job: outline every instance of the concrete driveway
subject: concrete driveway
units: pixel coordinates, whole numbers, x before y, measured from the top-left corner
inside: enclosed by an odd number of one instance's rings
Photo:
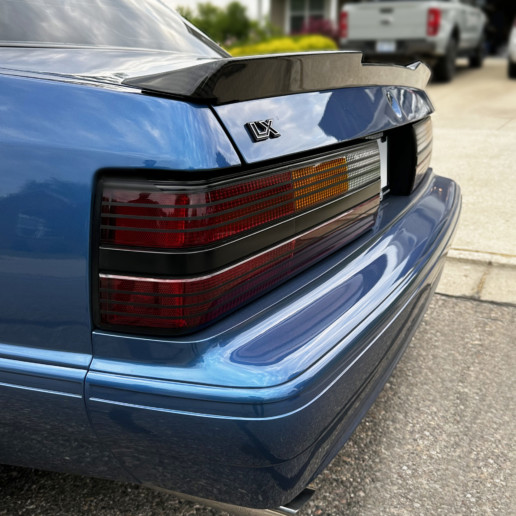
[[[507,79],[507,61],[503,59],[487,59],[482,70],[474,70],[459,65],[457,76],[452,84],[430,84],[428,91],[436,109],[433,119],[434,125],[434,151],[432,163],[437,173],[453,178],[460,184],[463,194],[463,210],[459,227],[439,291],[448,294],[516,304],[516,204],[515,200],[516,178],[516,80]]]

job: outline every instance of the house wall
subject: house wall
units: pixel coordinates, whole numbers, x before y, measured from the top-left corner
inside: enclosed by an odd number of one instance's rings
[[[287,15],[290,11],[290,0],[271,0],[270,5],[270,20],[272,24],[279,27],[287,33],[289,25],[287,18]],[[338,25],[340,11],[342,7],[346,2],[346,0],[326,0],[326,17],[334,22],[334,24]]]
[[[270,9],[270,20],[273,25],[279,27],[284,30],[286,23],[286,6],[287,0],[271,0]]]

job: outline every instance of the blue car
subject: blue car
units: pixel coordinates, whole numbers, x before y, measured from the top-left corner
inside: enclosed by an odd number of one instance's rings
[[[338,452],[375,399],[415,332],[439,279],[460,212],[460,191],[454,181],[435,175],[429,167],[432,148],[431,102],[424,90],[430,71],[420,63],[406,67],[362,64],[360,52],[338,52],[233,58],[159,0],[43,0],[0,0],[0,98],[0,463],[129,481],[165,489],[214,505],[293,512],[309,493],[306,488]]]

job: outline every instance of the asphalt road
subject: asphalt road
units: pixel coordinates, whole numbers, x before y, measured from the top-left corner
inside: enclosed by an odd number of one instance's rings
[[[432,302],[423,323],[387,385],[348,443],[316,482],[317,492],[303,515],[354,515],[358,516],[391,515],[514,515],[516,507],[515,467],[516,463],[516,345],[516,307],[453,298],[437,295]],[[150,516],[193,515],[204,516],[220,514],[215,511],[178,500],[172,496],[136,486],[100,480],[4,466],[0,467],[1,515],[133,515]]]

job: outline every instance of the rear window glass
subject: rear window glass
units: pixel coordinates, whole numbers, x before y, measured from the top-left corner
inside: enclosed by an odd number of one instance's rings
[[[224,51],[182,18],[163,2],[159,0],[0,0],[0,45],[78,46],[115,47],[161,50],[212,56],[227,56]]]

